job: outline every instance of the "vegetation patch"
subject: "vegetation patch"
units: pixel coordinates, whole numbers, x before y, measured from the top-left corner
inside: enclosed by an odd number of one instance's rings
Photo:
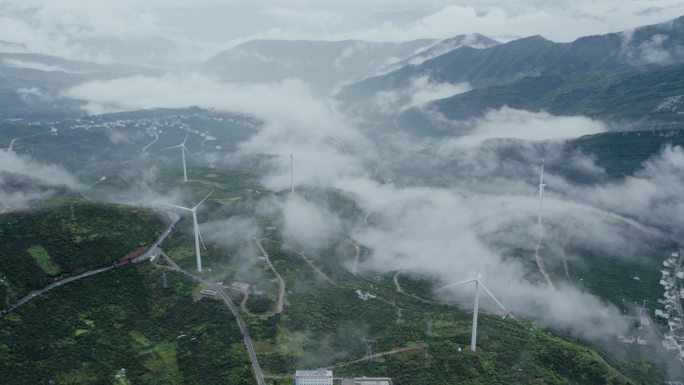
[[[33,258],[37,266],[44,272],[49,275],[55,275],[59,274],[62,270],[51,258],[47,251],[43,246],[39,245],[35,245],[30,247],[26,250]]]
[[[303,332],[293,332],[284,327],[280,326],[277,328],[276,341],[277,350],[280,354],[292,356],[301,356],[304,352],[303,347],[307,339]]]

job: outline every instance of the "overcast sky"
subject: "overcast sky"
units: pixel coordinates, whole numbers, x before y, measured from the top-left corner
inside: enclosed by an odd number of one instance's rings
[[[684,2],[669,0],[620,0],[594,1],[520,0],[515,2],[488,0],[473,1],[419,0],[347,0],[343,1],[321,0],[234,0],[230,1],[208,0],[0,0],[0,40],[23,44],[31,51],[99,61],[115,61],[124,48],[113,43],[117,41],[135,42],[134,47],[146,52],[152,46],[178,50],[178,43],[184,48],[183,54],[199,61],[218,50],[252,38],[296,38],[337,40],[350,38],[377,41],[398,41],[422,38],[444,38],[460,34],[477,32],[503,40],[537,34],[556,41],[569,41],[583,35],[606,33],[669,20],[684,14]],[[172,42],[167,42],[154,38],[162,37]]]

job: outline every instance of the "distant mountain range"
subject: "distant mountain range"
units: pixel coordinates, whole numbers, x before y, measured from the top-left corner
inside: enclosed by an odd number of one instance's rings
[[[408,57],[435,44],[434,40],[425,39],[399,43],[376,43],[352,40],[340,41],[306,41],[256,40],[247,42],[215,55],[204,64],[203,70],[226,81],[244,83],[281,81],[286,78],[299,78],[321,89],[334,87],[341,82],[357,81],[376,74],[382,69]]]
[[[426,61],[442,55],[449,52],[462,47],[469,47],[477,49],[489,48],[501,43],[483,35],[475,33],[467,35],[460,35],[440,41],[430,47],[392,65],[385,69],[386,72],[397,70],[405,66],[415,66],[423,63]]]
[[[558,115],[584,115],[613,121],[643,124],[642,128],[680,125],[684,100],[684,16],[668,22],[617,33],[584,37],[570,43],[556,43],[535,35],[501,44],[480,34],[464,35],[440,41],[428,39],[397,43],[364,42],[355,40],[329,41],[253,40],[219,53],[201,65],[200,71],[225,81],[240,83],[275,82],[290,78],[298,78],[310,84],[314,90],[327,94],[337,91],[338,98],[354,105],[377,110],[377,95],[393,102],[385,112],[404,115],[398,122],[410,122],[410,126],[425,125],[424,111],[438,111],[449,119],[467,119],[480,116],[489,109],[505,106],[534,111],[544,110]],[[66,60],[51,56],[17,52],[26,48],[9,42],[0,41],[0,47],[14,53],[0,51],[0,118],[45,113],[58,114],[77,110],[77,104],[60,96],[64,89],[85,81],[139,75],[153,75],[160,71],[121,65],[103,65]]]
[[[684,16],[668,22],[639,28],[634,30],[597,36],[584,37],[570,43],[555,43],[537,35],[482,49],[463,46],[417,65],[407,65],[398,70],[351,85],[342,90],[339,97],[349,100],[369,100],[379,93],[407,87],[414,78],[427,77],[434,83],[452,83],[467,82],[473,90],[434,102],[430,105],[450,119],[465,119],[481,115],[488,109],[506,106],[534,111],[545,110],[555,114],[578,114],[615,120],[673,122],[677,123],[682,120],[678,108],[684,96]],[[415,110],[406,113],[416,114]]]
[[[425,39],[397,43],[360,41],[356,40],[332,41],[255,40],[244,43],[216,55],[207,61],[202,67],[205,72],[217,76],[226,81],[245,83],[280,81],[287,78],[299,78],[311,84],[314,88],[326,91],[340,85],[357,81],[412,63],[420,62],[463,45],[487,47],[498,43],[481,35],[464,35],[442,41]]]

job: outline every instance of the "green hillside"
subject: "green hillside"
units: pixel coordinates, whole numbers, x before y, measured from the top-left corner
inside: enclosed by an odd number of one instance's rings
[[[407,294],[396,292],[391,274],[383,276],[365,275],[354,276],[344,267],[354,257],[354,247],[344,239],[317,254],[300,254],[274,237],[262,241],[287,286],[284,314],[273,314],[278,288],[276,278],[266,265],[256,261],[246,266],[243,260],[256,257],[256,250],[245,254],[247,248],[227,249],[211,244],[205,258],[207,274],[229,285],[232,281],[253,282],[265,295],[247,300],[243,314],[263,369],[270,384],[290,384],[293,370],[304,367],[332,367],[338,375],[360,376],[386,375],[396,379],[396,385],[448,383],[479,384],[626,384],[657,383],[662,369],[632,356],[624,362],[570,340],[532,322],[505,320],[495,315],[481,315],[478,354],[469,353],[471,313],[432,301],[428,286],[404,274],[398,279]],[[178,273],[167,272],[147,263],[121,267],[56,288],[0,318],[0,368],[14,380],[10,384],[32,384],[53,380],[57,383],[202,383],[250,384],[254,381],[242,339],[233,317],[222,303],[207,298],[193,303],[200,288]],[[1,236],[6,249],[0,257],[12,269],[4,273],[16,294],[49,283],[51,274],[70,275],[105,263],[154,236],[161,224],[147,211],[77,200],[53,203],[35,211],[0,215],[5,227]],[[170,255],[189,270],[193,263],[192,239],[188,235],[188,221],[181,221],[164,246]],[[244,211],[246,207],[232,208],[219,197],[207,203],[214,209],[200,213],[202,221]],[[317,195],[348,215],[359,215],[343,195],[330,193]],[[374,339],[373,351],[379,354],[370,362],[365,361],[365,339]],[[433,320],[433,334],[427,338],[426,320]],[[77,220],[71,222],[69,206],[73,204]],[[363,301],[359,293],[372,293],[375,297]],[[240,292],[230,291],[238,304],[242,299]],[[316,190],[304,190],[305,195],[315,194]],[[309,263],[321,269],[318,274]]]
[[[152,243],[163,227],[161,219],[148,210],[98,203],[77,198],[66,197],[54,200],[33,211],[1,214],[0,229],[0,258],[3,267],[0,272],[4,284],[0,286],[0,307],[4,308],[12,304],[32,290],[44,287],[55,280],[74,275],[96,268],[111,265],[113,260],[123,256],[144,244]]]

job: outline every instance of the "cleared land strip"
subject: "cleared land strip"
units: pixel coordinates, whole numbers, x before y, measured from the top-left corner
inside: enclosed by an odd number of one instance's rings
[[[388,351],[382,352],[377,353],[370,356],[370,358],[375,358],[396,354],[405,352],[410,351],[419,350],[423,350],[425,347],[425,345],[418,345],[416,346],[406,347],[400,348],[396,348]],[[359,359],[352,361],[332,366],[327,368],[330,369],[342,367],[351,365],[357,363],[362,362],[369,359],[369,358],[366,354],[365,356]]]
[[[334,286],[339,287],[340,285],[329,277],[321,270],[302,252],[282,242],[267,238],[263,238],[259,241],[267,241],[278,244],[283,248],[291,251],[300,256],[319,276],[329,283]]]
[[[255,238],[258,247],[261,252],[262,256],[266,258],[266,261],[269,267],[276,276],[278,280],[279,284],[279,294],[275,312],[279,314],[283,312],[285,296],[285,292],[286,288],[284,279],[282,277],[277,271],[273,265],[268,254],[265,250],[261,244],[259,239]]]

